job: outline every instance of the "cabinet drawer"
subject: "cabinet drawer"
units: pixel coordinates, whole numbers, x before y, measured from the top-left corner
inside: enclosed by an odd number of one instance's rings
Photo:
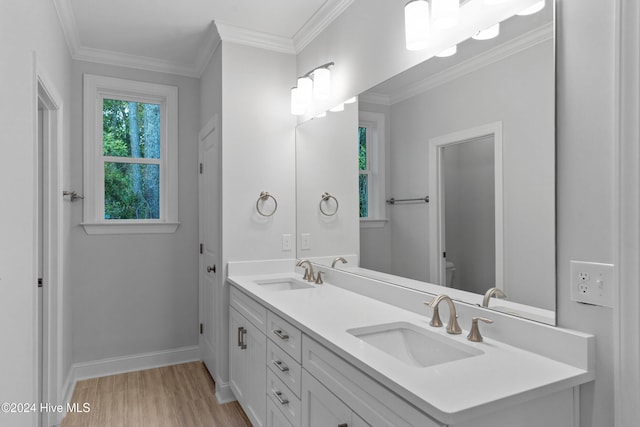
[[[278,379],[272,371],[268,370],[267,375],[267,394],[272,403],[276,406],[290,423],[294,426],[300,426],[300,416],[301,404],[300,399],[293,394],[282,381]]]
[[[245,294],[232,286],[230,288],[230,305],[233,307],[248,320],[261,331],[266,334],[267,314],[267,310],[260,304]]]
[[[370,425],[390,427],[411,427],[415,426],[428,427],[442,427],[443,425],[416,408],[394,393],[325,347],[304,335],[303,349],[303,368],[312,375]]]
[[[266,427],[293,427],[292,425],[276,405],[271,399],[267,399],[267,416]]]
[[[268,313],[267,336],[295,360],[299,363],[301,363],[301,356],[302,336],[301,331],[283,319],[269,311]]]
[[[300,384],[301,374],[301,365],[297,362],[282,349],[270,340],[267,340],[267,365],[280,380],[299,398],[301,388]]]

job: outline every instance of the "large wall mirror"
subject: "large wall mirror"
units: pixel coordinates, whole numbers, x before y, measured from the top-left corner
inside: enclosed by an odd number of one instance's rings
[[[533,15],[515,16],[500,23],[500,35],[490,40],[468,40],[458,45],[456,55],[430,59],[362,93],[350,111],[300,124],[297,131],[298,237],[298,258],[309,258],[328,265],[338,255],[350,261],[335,267],[418,289],[433,289],[434,284],[449,288],[445,293],[472,304],[482,303],[487,290],[497,287],[507,298],[489,300],[488,308],[555,325],[555,76],[554,3],[548,0],[545,9]],[[322,186],[332,183],[340,193],[340,210],[344,199],[345,211],[333,219],[301,206],[309,193],[320,201]],[[313,228],[312,247],[301,235]],[[320,159],[325,168],[313,167],[312,158]]]

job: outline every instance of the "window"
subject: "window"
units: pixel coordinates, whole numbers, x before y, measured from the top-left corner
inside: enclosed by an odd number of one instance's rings
[[[369,147],[368,138],[371,133],[366,125],[361,125],[358,130],[359,142],[358,158],[359,164],[359,214],[360,218],[367,218],[369,215],[369,190],[370,170]]]
[[[85,75],[84,86],[84,128],[85,172],[84,227],[88,234],[129,233],[171,233],[178,227],[177,186],[177,88],[169,86],[90,75]]]
[[[385,177],[384,173],[385,157],[384,129],[385,117],[383,113],[375,113],[361,111],[358,132],[359,191],[360,213],[361,226],[368,227],[380,227],[384,225],[385,220]]]

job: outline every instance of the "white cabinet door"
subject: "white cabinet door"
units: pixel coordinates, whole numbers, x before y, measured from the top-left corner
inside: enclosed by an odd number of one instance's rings
[[[266,413],[266,396],[265,392],[266,386],[266,336],[257,328],[234,309],[230,307],[230,359],[229,363],[231,388],[243,409],[251,421],[254,427],[261,427],[265,425]]]
[[[368,425],[347,406],[312,376],[303,369],[302,376],[302,427],[363,427]]]
[[[271,399],[267,399],[267,419],[266,426],[269,427],[292,427],[292,426],[285,416]]]

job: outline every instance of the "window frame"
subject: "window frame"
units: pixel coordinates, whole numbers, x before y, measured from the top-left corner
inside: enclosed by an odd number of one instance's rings
[[[386,202],[385,198],[386,192],[385,163],[386,165],[385,130],[385,114],[379,113],[360,111],[359,116],[359,127],[367,127],[367,157],[368,179],[368,217],[360,218],[360,226],[364,228],[376,228],[383,227],[388,220],[386,218]]]
[[[178,216],[178,110],[177,87],[173,86],[86,74],[84,78],[84,207],[83,226],[88,234],[135,234],[174,233],[179,225]],[[160,219],[104,219],[104,164],[108,161],[113,161],[114,157],[103,155],[103,99],[110,99],[144,103],[160,104],[160,159],[133,158],[129,157],[118,158],[118,163],[159,164],[160,172]]]

